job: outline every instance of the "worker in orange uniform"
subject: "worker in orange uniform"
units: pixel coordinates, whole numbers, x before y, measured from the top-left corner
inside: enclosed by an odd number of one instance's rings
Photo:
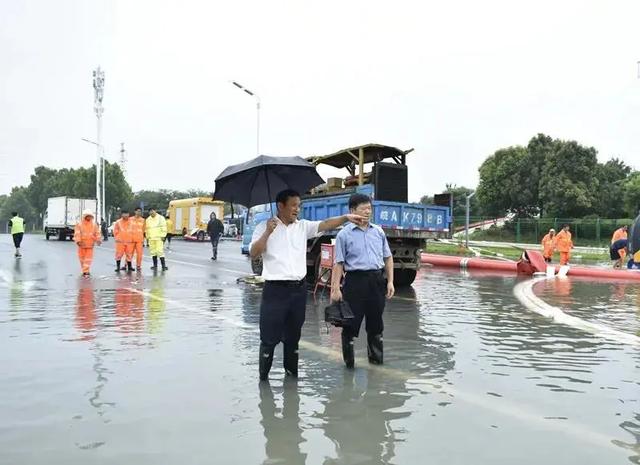
[[[127,264],[126,270],[129,272],[133,271],[132,261],[134,250],[134,243],[133,238],[134,224],[133,220],[129,218],[129,211],[121,211],[121,218],[114,224],[113,232],[116,244],[115,253],[116,267],[115,271],[118,272],[121,270],[121,260],[124,254]]]
[[[571,250],[574,246],[572,240],[572,236],[570,230],[570,226],[567,224],[565,224],[560,232],[556,236],[556,248],[560,253],[560,266],[566,265],[569,263]]]
[[[145,220],[142,214],[142,209],[139,207],[135,209],[135,216],[131,219],[132,223],[132,233],[133,247],[136,258],[136,268],[137,272],[142,272],[143,247],[145,232]]]
[[[614,231],[613,235],[611,239],[611,244],[621,239],[628,239],[628,227],[627,225],[623,225],[623,226]]]
[[[545,262],[550,263],[552,260],[553,254],[555,250],[555,245],[556,247],[555,240],[556,234],[555,229],[551,228],[547,234],[542,239],[541,243],[543,250],[543,255]]]
[[[611,247],[616,242],[620,240],[628,240],[628,225],[624,225],[617,229],[613,234],[611,241]],[[620,264],[623,263],[627,253],[627,251],[624,247],[618,250]]]
[[[78,224],[74,227],[74,241],[78,247],[78,258],[79,256],[83,276],[90,276],[90,269],[93,258],[93,249],[96,243],[100,246],[101,242],[100,228],[95,221],[93,212],[85,209],[82,213],[82,218]]]

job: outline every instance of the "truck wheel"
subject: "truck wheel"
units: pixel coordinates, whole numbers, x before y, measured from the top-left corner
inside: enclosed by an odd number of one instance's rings
[[[201,242],[203,242],[205,237],[205,233],[203,231],[199,231],[197,234],[197,240]]]
[[[47,241],[49,240],[50,236],[46,231],[45,233],[45,237]]]
[[[252,271],[254,274],[259,276],[262,275],[263,266],[263,262],[261,256],[260,258],[254,259],[251,260],[251,265]]]
[[[394,269],[394,286],[398,287],[402,287],[409,286],[413,283],[416,277],[417,270],[413,269]]]
[[[66,238],[66,233],[63,231],[59,231],[58,234],[58,240],[60,241],[64,241]]]
[[[186,236],[188,232],[186,228],[183,228],[182,231],[182,236]]]

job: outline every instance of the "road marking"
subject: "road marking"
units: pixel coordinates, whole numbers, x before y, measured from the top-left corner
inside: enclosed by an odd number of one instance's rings
[[[632,334],[610,328],[604,325],[595,323],[573,316],[566,314],[561,308],[550,305],[534,294],[533,288],[536,284],[547,279],[545,278],[533,279],[519,283],[514,288],[514,294],[521,304],[531,311],[545,317],[550,318],[555,322],[588,332],[603,339],[619,343],[635,345],[640,345],[640,337]],[[549,278],[552,279],[569,279],[567,278]]]

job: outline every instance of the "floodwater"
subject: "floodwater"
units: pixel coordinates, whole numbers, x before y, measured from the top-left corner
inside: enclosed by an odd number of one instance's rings
[[[209,260],[208,244],[175,242],[168,258],[169,272],[153,275],[147,259],[142,276],[113,273],[112,241],[97,249],[91,279],[80,279],[74,245],[27,235],[23,247],[24,259],[14,261],[8,235],[0,236],[0,449],[0,464],[139,464],[441,464],[640,464],[640,346],[608,339],[542,317],[526,309],[513,295],[516,277],[476,275],[425,269],[414,285],[389,302],[385,314],[385,366],[368,366],[362,337],[358,340],[356,370],[347,371],[340,360],[340,332],[326,327],[321,319],[326,296],[315,302],[310,294],[301,347],[301,379],[284,379],[279,350],[269,384],[257,382],[258,313],[261,287],[237,281],[250,270],[236,243],[222,243],[219,262]],[[572,315],[635,334],[640,330],[640,285],[619,283],[599,284],[567,280],[535,286],[536,293],[548,303],[559,306]]]

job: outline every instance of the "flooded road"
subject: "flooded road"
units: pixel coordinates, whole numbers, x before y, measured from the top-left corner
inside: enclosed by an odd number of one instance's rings
[[[219,262],[210,261],[208,244],[175,242],[167,261],[170,271],[154,275],[147,258],[142,276],[113,273],[113,241],[96,250],[91,279],[80,279],[74,245],[27,235],[22,260],[14,261],[9,236],[1,235],[0,242],[0,454],[1,464],[211,463],[281,464],[613,464],[640,463],[640,348],[557,323],[529,311],[513,295],[516,277],[474,275],[425,269],[412,288],[400,291],[385,310],[385,366],[368,366],[362,337],[357,342],[356,370],[345,370],[341,360],[339,331],[327,329],[322,320],[326,296],[315,302],[310,294],[301,345],[300,380],[284,380],[280,346],[277,350],[269,385],[257,383],[258,317],[261,287],[236,281],[250,272],[247,260],[239,252],[239,243],[221,243]],[[640,332],[640,287],[636,284],[597,284],[567,280],[535,287],[536,295],[576,316],[634,334]]]

